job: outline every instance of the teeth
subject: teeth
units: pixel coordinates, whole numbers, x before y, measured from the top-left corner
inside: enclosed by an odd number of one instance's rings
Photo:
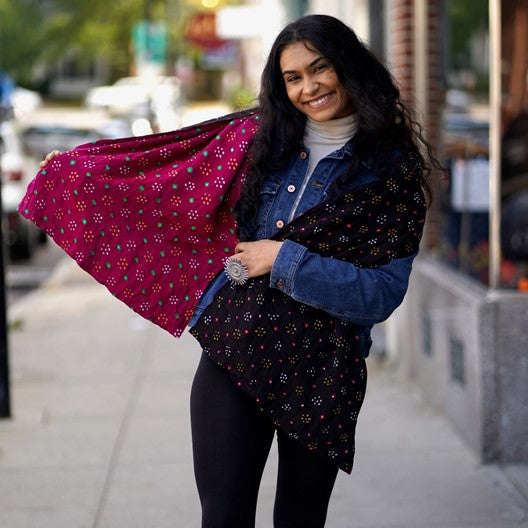
[[[328,100],[329,96],[327,95],[325,95],[318,99],[317,100],[308,102],[309,105],[313,107],[315,107],[319,106],[323,104]]]

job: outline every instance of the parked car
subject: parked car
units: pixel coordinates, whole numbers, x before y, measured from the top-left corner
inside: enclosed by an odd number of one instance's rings
[[[43,101],[41,96],[38,92],[21,87],[15,86],[15,87],[10,95],[10,101],[15,118],[20,118],[34,111],[42,105]]]
[[[46,237],[42,231],[18,213],[18,205],[25,194],[28,185],[39,170],[39,161],[50,151],[56,149],[63,151],[70,150],[81,144],[105,138],[127,137],[132,135],[130,123],[126,120],[109,117],[106,113],[72,109],[52,109],[38,108],[26,114],[19,120],[10,119],[2,122],[0,126],[0,167],[2,182],[3,231],[5,243],[13,256],[20,258],[30,258],[39,242],[45,241]]]
[[[112,85],[95,87],[89,90],[85,99],[86,107],[93,109],[103,109],[114,115],[151,119],[154,128],[159,131],[169,131],[180,127],[182,120],[182,115],[186,102],[180,79],[174,76],[133,76],[120,79]]]
[[[38,171],[38,160],[28,155],[24,151],[22,142],[14,120],[5,120],[0,123],[0,164],[2,204],[2,231],[5,243],[13,255],[22,258],[30,258],[36,246],[47,238],[35,225],[24,218],[18,212],[18,205],[24,196],[28,185]]]
[[[106,138],[132,137],[131,123],[125,119],[112,117],[102,111],[89,111],[85,109],[57,108],[42,108],[26,116],[21,120],[20,125],[25,148],[36,158],[41,159],[49,152],[55,149],[62,151],[68,151],[81,144]]]

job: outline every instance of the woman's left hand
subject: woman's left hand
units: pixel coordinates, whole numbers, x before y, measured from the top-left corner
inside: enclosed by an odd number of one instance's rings
[[[241,242],[236,245],[235,250],[236,258],[246,265],[249,277],[255,277],[266,274],[271,272],[273,264],[283,243],[281,242],[264,239],[251,242]]]

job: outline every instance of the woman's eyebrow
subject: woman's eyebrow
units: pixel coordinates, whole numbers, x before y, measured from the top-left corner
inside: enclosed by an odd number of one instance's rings
[[[311,62],[308,66],[308,68],[311,68],[312,67],[320,61],[325,59],[323,58],[325,57],[319,56]],[[296,73],[296,70],[284,70],[282,73],[282,75],[293,74],[291,73]]]

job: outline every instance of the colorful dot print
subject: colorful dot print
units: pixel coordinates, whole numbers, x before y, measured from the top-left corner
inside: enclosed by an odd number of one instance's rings
[[[18,210],[41,228],[83,268],[133,310],[177,337],[183,332],[204,289],[221,269],[237,242],[232,212],[247,171],[247,148],[258,126],[258,116],[248,112],[229,116],[171,133],[85,144],[54,159],[30,184]],[[211,359],[226,369],[237,386],[251,396],[276,426],[347,473],[352,470],[355,447],[355,429],[367,382],[364,353],[369,347],[355,325],[330,316],[327,312],[299,303],[276,288],[269,288],[269,275],[249,280],[244,286],[224,285],[191,331]],[[275,240],[291,239],[318,254],[346,261],[360,267],[373,268],[417,252],[425,220],[425,203],[415,175],[418,164],[403,152],[380,182],[343,193],[305,212],[275,234]]]
[[[205,287],[220,270],[236,244],[235,224],[231,211],[239,196],[246,169],[248,140],[256,130],[258,116],[247,113],[227,116],[178,131],[142,137],[100,141],[80,146],[55,158],[31,183],[19,207],[21,214],[39,226],[84,269],[139,314],[177,336],[181,335]]]
[[[269,275],[250,279],[243,287],[229,283],[222,287],[191,331],[211,359],[226,369],[237,386],[254,398],[263,412],[272,419],[275,425],[300,442],[308,449],[324,457],[346,472],[352,471],[355,448],[355,427],[365,393],[367,377],[364,356],[370,345],[370,338],[365,338],[356,325],[331,316],[327,312],[298,302],[278,289],[269,288]],[[317,253],[350,262],[361,267],[373,268],[417,252],[425,217],[425,202],[417,184],[411,160],[403,158],[396,163],[391,176],[378,183],[344,193],[313,208],[297,218],[278,232],[273,238],[292,240]]]

